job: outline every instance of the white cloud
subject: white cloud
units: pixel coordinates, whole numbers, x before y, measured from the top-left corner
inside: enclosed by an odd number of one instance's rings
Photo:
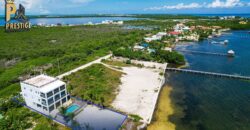
[[[180,3],[176,5],[168,5],[157,7],[153,7],[145,9],[147,10],[163,10],[180,9],[188,9],[205,8],[230,8],[237,7],[250,6],[250,3],[242,2],[239,0],[215,0],[211,3],[201,3],[203,4],[198,3],[194,3],[188,4]]]
[[[157,7],[152,7],[148,9],[151,10],[156,10],[171,9],[188,9],[199,8],[203,5],[201,5],[197,3],[193,3],[189,4],[179,3],[179,4],[171,6],[167,6]]]
[[[241,2],[239,1],[241,0],[228,0],[224,1],[218,0],[213,1],[210,5],[209,3],[207,7],[210,8],[230,8],[239,6],[243,6],[245,5]]]
[[[93,1],[95,0],[72,0],[73,3],[78,3],[83,4],[88,3]]]
[[[90,2],[92,2],[95,0],[15,0],[15,2],[18,9],[18,5],[21,4],[24,6],[27,11],[25,12],[32,14],[48,14],[52,12],[57,8],[61,8],[72,7],[78,6],[86,4]],[[0,0],[0,6],[2,6],[2,4],[4,1],[5,0]],[[4,7],[4,4],[3,5]]]

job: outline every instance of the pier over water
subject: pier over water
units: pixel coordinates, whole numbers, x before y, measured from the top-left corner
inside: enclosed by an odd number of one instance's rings
[[[234,79],[249,80],[250,80],[250,77],[244,76],[235,75],[225,74],[220,73],[208,72],[203,71],[191,70],[186,69],[170,68],[166,68],[167,71],[181,72],[190,73],[204,75],[212,76],[217,77],[231,78]]]
[[[228,54],[224,53],[219,53],[207,52],[195,51],[187,50],[175,49],[175,51],[177,51],[187,53],[196,54],[209,55],[222,56],[230,56]]]

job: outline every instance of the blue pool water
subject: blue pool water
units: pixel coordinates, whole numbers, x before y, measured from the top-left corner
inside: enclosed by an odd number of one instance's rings
[[[79,109],[79,106],[77,105],[71,105],[71,106],[67,108],[66,113],[66,114],[73,113],[78,109]]]

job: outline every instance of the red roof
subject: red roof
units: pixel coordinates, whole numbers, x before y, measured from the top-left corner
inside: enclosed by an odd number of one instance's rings
[[[178,32],[172,31],[173,32],[169,32],[169,34],[174,35],[178,35],[182,33]]]

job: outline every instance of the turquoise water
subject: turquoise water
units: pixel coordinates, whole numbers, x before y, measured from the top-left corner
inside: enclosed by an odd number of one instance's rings
[[[78,107],[80,106],[73,104],[75,105],[71,105],[71,106],[67,108],[66,113],[66,114],[73,113],[80,108]]]
[[[171,98],[176,109],[182,111],[177,113],[176,113],[170,117],[171,121],[176,124],[176,129],[181,130],[250,130],[250,81],[236,80],[224,78],[219,78],[208,76],[181,73],[167,72],[167,84],[173,87],[173,91],[171,94]],[[212,52],[225,53],[232,48],[236,53],[236,58],[231,58],[220,56],[203,55],[193,54],[185,54],[184,52],[185,57],[189,63],[189,67],[187,69],[199,70],[213,72],[250,76],[250,34],[245,31],[231,31],[221,37],[212,39],[218,41],[229,40],[229,45],[213,44],[210,43],[206,40],[201,42],[185,45],[178,46],[179,49],[184,49],[188,50]]]

